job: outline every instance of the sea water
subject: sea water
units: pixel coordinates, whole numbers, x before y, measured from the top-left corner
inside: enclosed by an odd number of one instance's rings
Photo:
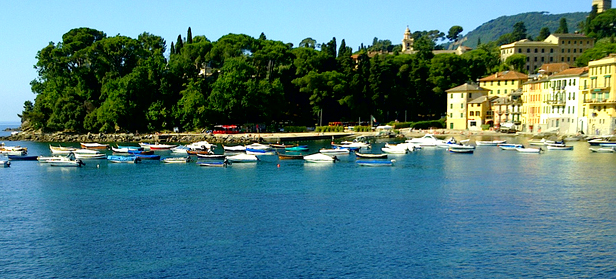
[[[296,277],[319,278],[518,278],[523,277],[576,278],[612,278],[616,276],[616,154],[589,153],[587,142],[576,142],[573,151],[548,151],[542,154],[521,154],[492,147],[477,147],[475,154],[453,154],[441,149],[427,148],[405,155],[392,155],[396,162],[393,167],[359,167],[352,155],[339,156],[341,161],[334,164],[306,163],[302,161],[279,161],[276,156],[263,156],[259,163],[235,164],[227,168],[200,167],[195,164],[163,164],[156,161],[145,161],[139,164],[114,164],[101,160],[87,161],[83,168],[56,168],[33,162],[14,161],[11,167],[0,170],[0,278],[160,278],[283,278]],[[6,142],[10,145],[28,146],[31,155],[49,155],[48,143]],[[311,153],[329,145],[327,141],[308,142]],[[511,142],[527,143],[523,137],[506,137]],[[377,152],[384,143],[376,143],[371,152]]]

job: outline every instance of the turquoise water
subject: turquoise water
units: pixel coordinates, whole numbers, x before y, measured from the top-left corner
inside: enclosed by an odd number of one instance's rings
[[[23,277],[148,278],[156,277],[197,278],[246,278],[265,277],[352,278],[399,277],[422,278],[512,278],[527,277],[576,278],[612,278],[616,276],[616,154],[595,154],[588,152],[588,143],[578,142],[573,151],[549,151],[540,155],[502,151],[494,147],[478,147],[474,154],[452,154],[440,149],[425,149],[411,154],[395,156],[396,166],[375,168],[356,166],[353,156],[341,156],[341,162],[327,165],[305,163],[300,161],[279,161],[275,156],[266,156],[258,164],[234,164],[227,169],[145,162],[140,164],[109,164],[104,161],[87,161],[85,167],[78,169],[53,168],[33,162],[13,162],[12,168],[0,169],[0,273],[7,278]],[[31,154],[50,154],[45,143],[19,142],[14,144],[28,146]],[[316,151],[328,142],[309,142],[311,151]],[[525,142],[520,138],[510,137],[510,142]]]

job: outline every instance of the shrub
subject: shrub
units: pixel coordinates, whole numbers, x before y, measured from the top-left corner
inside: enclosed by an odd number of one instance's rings
[[[307,132],[307,127],[305,126],[286,126],[284,127],[283,128],[285,133],[296,133]]]
[[[416,129],[420,129],[439,128],[445,128],[445,121],[442,119],[438,120],[436,120],[422,121],[416,122],[410,125],[411,128]]]
[[[487,131],[485,130],[489,130],[490,126],[490,124],[483,124],[485,125],[481,125],[482,130]]]
[[[319,133],[326,132],[344,132],[344,127],[342,126],[318,126],[317,128],[316,126],[315,132]]]
[[[355,126],[353,130],[355,131],[353,132],[371,132],[372,130],[373,129],[369,126]]]

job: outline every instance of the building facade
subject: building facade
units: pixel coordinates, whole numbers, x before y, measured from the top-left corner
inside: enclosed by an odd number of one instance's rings
[[[616,71],[616,53],[599,60],[589,62],[588,69],[588,74],[587,89],[583,89],[584,101],[588,115],[588,133],[596,135],[614,134],[616,131],[616,84],[612,76]]]
[[[611,9],[611,0],[593,0],[592,3],[593,7],[595,4],[597,7],[597,12],[600,13],[601,13],[607,10]]]
[[[468,103],[478,98],[487,96],[489,90],[478,86],[478,85],[466,83],[460,86],[446,90],[447,96],[447,129],[452,129],[465,130],[469,128],[469,116],[470,114]],[[482,106],[480,107],[475,107],[475,103],[473,103],[473,107],[469,107],[473,112],[473,120],[475,121],[474,125],[481,127],[482,123],[486,123],[487,112],[485,111],[490,110]],[[478,118],[475,118],[475,111],[480,111],[479,121],[481,122],[477,123]]]
[[[522,54],[526,56],[526,69],[529,73],[533,72],[537,72],[540,67],[545,63],[566,63],[573,66],[580,55],[587,49],[594,47],[594,39],[578,34],[552,34],[542,42],[530,41],[526,39],[500,46],[501,58],[503,62],[509,57],[515,54]]]
[[[549,78],[549,88],[545,95],[544,102],[544,107],[545,111],[541,114],[541,119],[544,129],[562,134],[575,134],[584,130],[587,125],[586,118],[582,118],[579,113],[582,109],[584,105],[582,95],[580,91],[580,83],[582,76],[587,72],[587,68],[571,68],[555,74]]]

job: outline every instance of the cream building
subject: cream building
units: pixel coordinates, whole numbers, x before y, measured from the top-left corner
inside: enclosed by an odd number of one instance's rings
[[[525,39],[509,44],[500,46],[501,58],[503,62],[509,57],[515,54],[522,54],[526,56],[526,70],[530,73],[535,72],[545,63],[566,63],[573,66],[580,55],[587,49],[594,47],[594,39],[578,34],[552,34],[543,41],[537,42]]]
[[[489,90],[489,96],[503,97],[507,97],[513,92],[521,89],[523,84],[528,80],[528,75],[515,71],[504,71],[484,77],[478,80],[481,87]]]
[[[522,99],[523,103],[521,123],[523,127],[523,131],[535,133],[535,132],[539,132],[541,123],[542,105],[543,96],[549,93],[549,80],[545,78],[546,79],[534,80],[524,83]]]
[[[562,134],[575,134],[583,130],[587,125],[586,118],[579,115],[584,105],[582,95],[580,91],[580,82],[583,75],[587,72],[587,68],[571,68],[555,74],[548,79],[549,89],[544,93],[543,111],[541,115],[542,128],[546,131],[553,131]]]
[[[611,9],[611,0],[593,0],[592,3],[593,7],[595,5],[597,5],[598,13],[601,13],[607,10]]]
[[[469,108],[469,102],[470,102],[478,98],[487,96],[489,90],[485,89],[474,84],[467,83],[460,86],[446,90],[447,96],[447,129],[453,129],[464,130],[469,129],[469,118],[470,111],[473,111],[473,116],[477,115],[475,111],[480,111],[480,123],[477,122],[477,118],[473,117],[473,128],[478,127],[480,128],[485,122],[488,115],[487,111],[490,110],[483,107],[475,106],[475,102],[472,102],[473,106]]]
[[[588,133],[598,135],[614,134],[616,129],[616,85],[612,76],[616,71],[616,53],[599,60],[589,62],[588,69],[588,83],[587,89],[582,89],[584,94],[584,102],[586,109],[588,120]]]

